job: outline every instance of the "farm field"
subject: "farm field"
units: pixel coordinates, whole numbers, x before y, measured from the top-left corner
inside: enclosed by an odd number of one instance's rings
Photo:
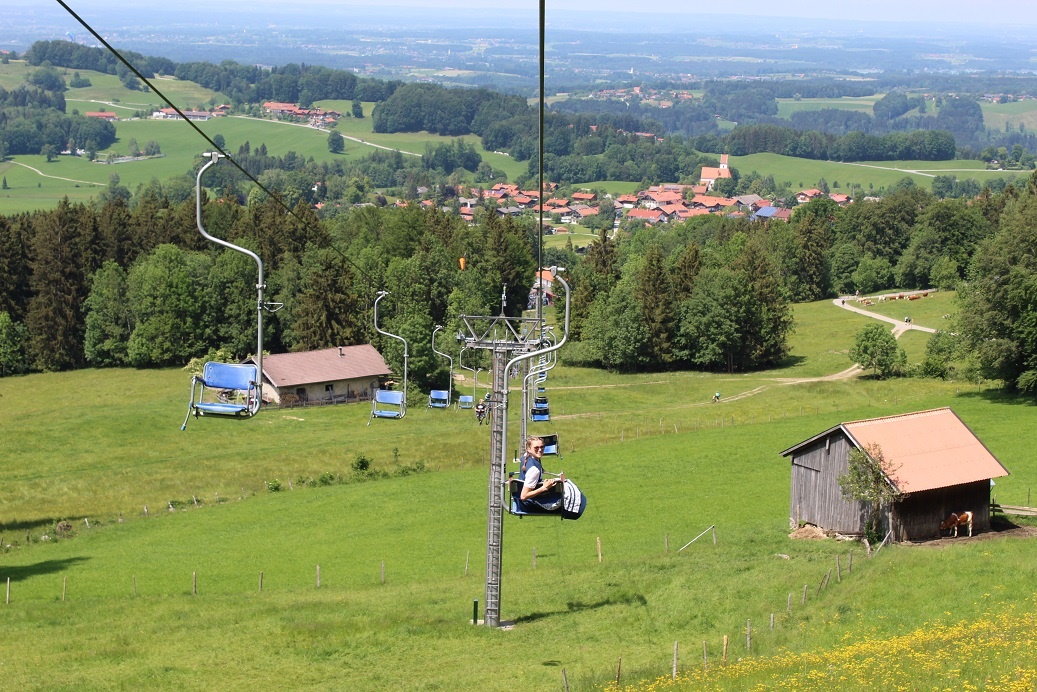
[[[566,233],[558,233],[544,237],[544,246],[548,248],[565,248],[570,241],[574,248],[589,246],[598,235],[581,226],[571,225],[564,225],[570,231]]]
[[[980,103],[984,116],[984,124],[989,128],[1004,131],[1006,123],[1010,123],[1017,131],[1021,123],[1028,132],[1037,129],[1037,100],[1024,100],[1010,103],[1000,104],[986,102]]]
[[[0,470],[3,545],[0,579],[12,579],[0,654],[8,685],[28,687],[247,687],[284,685],[329,688],[549,689],[561,684],[563,668],[572,690],[593,689],[614,680],[620,656],[624,685],[668,675],[678,640],[684,689],[737,689],[789,679],[821,687],[832,669],[851,674],[846,647],[891,643],[920,652],[874,678],[884,685],[979,684],[988,677],[1027,680],[1025,649],[983,645],[984,659],[957,666],[958,645],[918,634],[1003,619],[1024,621],[1032,612],[1031,539],[994,537],[885,548],[869,560],[859,544],[788,539],[788,465],[778,452],[842,421],[950,404],[1012,472],[994,491],[1002,503],[1024,504],[1037,467],[1019,430],[1033,415],[1032,406],[981,386],[930,381],[810,380],[806,373],[831,374],[849,366],[843,351],[867,319],[825,301],[799,306],[790,367],[750,374],[656,373],[625,375],[560,366],[549,376],[553,431],[560,434],[563,457],[544,464],[575,479],[590,499],[580,522],[506,518],[502,615],[515,629],[495,632],[470,625],[473,598],[483,601],[487,431],[464,412],[426,411],[413,401],[406,419],[365,424],[368,411],[363,405],[265,411],[252,421],[195,420],[181,433],[188,377],[184,371],[87,371],[0,379],[7,461]],[[979,588],[933,590],[930,574],[950,572]],[[358,452],[389,477],[364,480],[351,468]],[[349,482],[313,488],[304,481],[327,471]],[[57,519],[70,521],[72,538],[50,535]],[[731,637],[729,666],[719,665],[723,636]],[[682,550],[677,550],[712,524],[716,532]],[[841,574],[820,586],[838,556]],[[751,652],[745,653],[745,621],[752,622]],[[712,673],[700,671],[704,641]],[[721,404],[707,403],[719,388]],[[265,489],[276,478],[282,491]]]
[[[811,98],[793,99],[777,99],[778,107],[777,117],[788,118],[793,112],[829,109],[852,110],[864,112],[871,115],[875,103],[880,99],[881,95],[867,97]]]
[[[952,317],[956,312],[956,291],[942,291],[938,292],[934,290],[923,297],[915,300],[901,299],[897,300],[889,299],[898,295],[895,291],[881,293],[888,298],[884,301],[874,301],[876,296],[869,296],[875,303],[871,306],[853,302],[854,306],[866,311],[898,319],[910,315],[913,324],[934,329],[946,329],[948,325],[948,317]]]
[[[852,185],[861,186],[865,191],[895,184],[904,178],[910,178],[919,186],[929,190],[933,178],[939,175],[956,175],[959,179],[975,178],[981,183],[995,178],[1027,175],[1026,171],[987,171],[981,161],[963,160],[934,162],[926,161],[844,162],[810,160],[767,153],[744,156],[731,156],[731,165],[743,175],[754,170],[762,175],[773,175],[777,182],[790,181],[794,189],[814,187],[823,176],[835,192],[849,193]],[[837,189],[834,182],[840,183]]]
[[[188,124],[181,121],[141,119],[116,122],[118,141],[111,147],[98,153],[102,161],[108,152],[127,156],[129,139],[134,137],[142,148],[150,139],[159,142],[163,157],[113,164],[97,163],[81,158],[62,156],[48,163],[43,156],[12,156],[0,165],[0,173],[7,176],[10,189],[0,192],[0,213],[14,213],[52,207],[66,195],[73,201],[87,201],[96,191],[90,188],[106,185],[113,172],[119,175],[120,183],[132,191],[139,185],[154,178],[161,180],[193,171],[197,156],[210,147]],[[342,118],[338,129],[347,137],[343,154],[331,154],[327,148],[327,131],[294,124],[263,119],[231,116],[194,123],[208,135],[222,134],[226,141],[226,150],[233,155],[247,140],[253,148],[264,143],[271,154],[283,155],[292,150],[304,158],[327,160],[335,157],[360,158],[373,152],[372,145],[406,152],[419,156],[424,152],[426,143],[449,143],[452,138],[424,133],[374,134],[369,116],[362,119]],[[495,168],[504,170],[511,178],[525,171],[528,164],[483,149],[477,136],[463,137]],[[374,104],[364,104],[368,113]],[[343,102],[333,102],[340,110]]]

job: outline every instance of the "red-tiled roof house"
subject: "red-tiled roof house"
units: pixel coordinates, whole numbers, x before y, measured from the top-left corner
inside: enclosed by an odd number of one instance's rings
[[[322,349],[312,351],[265,355],[263,361],[264,399],[282,405],[316,403],[339,403],[353,401],[369,401],[381,378],[392,374],[381,355],[370,343],[353,346]]]
[[[894,541],[931,539],[938,535],[939,524],[953,512],[973,511],[973,531],[989,530],[991,479],[1009,475],[1007,470],[949,407],[932,410],[844,423],[823,432],[782,452],[782,456],[790,457],[792,466],[790,522],[797,525],[801,522],[845,534],[863,534],[870,518],[871,508],[867,503],[845,499],[837,480],[849,470],[849,454],[854,448],[866,450],[877,444],[891,470],[887,478],[902,494],[901,498],[883,511],[884,532],[892,528]]]

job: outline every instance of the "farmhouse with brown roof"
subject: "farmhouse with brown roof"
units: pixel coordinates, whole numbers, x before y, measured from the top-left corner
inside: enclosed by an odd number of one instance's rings
[[[869,450],[876,444],[887,464],[886,481],[902,494],[899,500],[882,509],[883,532],[891,531],[894,541],[933,539],[939,535],[939,525],[952,513],[973,512],[973,531],[984,531],[990,528],[990,497],[991,479],[1005,476],[1009,473],[967,426],[949,407],[932,410],[843,423],[783,451],[780,455],[791,458],[792,467],[790,523],[798,526],[801,522],[845,534],[862,534],[867,526],[871,509],[867,503],[844,498],[837,480],[849,471],[849,456],[852,449]]]
[[[265,355],[263,359],[264,398],[279,404],[306,404],[369,401],[374,391],[378,389],[380,378],[390,375],[391,371],[378,351],[368,343],[354,346],[331,348],[302,352]]]

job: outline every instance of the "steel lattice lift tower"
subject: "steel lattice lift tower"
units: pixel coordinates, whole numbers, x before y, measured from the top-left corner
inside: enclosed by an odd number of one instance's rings
[[[490,438],[490,454],[488,495],[485,607],[484,623],[491,628],[500,626],[501,573],[503,542],[504,491],[507,481],[507,420],[509,371],[532,358],[556,351],[564,345],[568,335],[570,302],[568,285],[557,273],[561,269],[551,268],[566,291],[565,326],[562,339],[555,344],[546,339],[541,318],[496,316],[492,317],[462,315],[460,319],[465,328],[457,337],[466,347],[491,351],[492,393],[489,402]]]

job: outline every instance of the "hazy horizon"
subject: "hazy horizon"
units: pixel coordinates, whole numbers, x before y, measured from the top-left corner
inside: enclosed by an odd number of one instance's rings
[[[775,19],[833,23],[834,27],[853,31],[845,22],[862,22],[895,26],[900,23],[996,27],[1012,32],[1022,26],[1037,26],[1037,4],[1032,0],[1000,0],[996,12],[979,12],[975,3],[968,0],[874,0],[866,4],[838,4],[820,0],[798,0],[794,2],[775,2],[771,0],[737,0],[731,3],[668,4],[657,11],[622,0],[553,0],[547,4],[548,22],[554,16],[585,12],[599,25],[606,15],[643,16],[643,26],[624,23],[624,27],[644,31],[680,30],[692,17],[752,17],[760,21]],[[200,0],[183,0],[173,9],[166,3],[147,1],[128,6],[123,0],[65,0],[71,9],[89,20],[90,16],[117,10],[125,18],[156,13],[183,13],[183,23],[206,23],[218,16],[223,20],[234,15],[245,21],[251,13],[262,13],[265,18],[278,18],[278,23],[297,24],[308,19],[306,10],[338,14],[360,10],[386,12],[386,25],[406,25],[408,17],[392,12],[393,8],[424,10],[424,15],[442,12],[491,18],[497,16],[528,16],[535,26],[539,4],[537,0],[514,0],[506,5],[475,0],[439,0],[433,7],[425,0],[392,0],[387,3],[376,3],[369,0],[298,0],[289,6],[278,0],[226,0],[217,7]],[[42,16],[51,14],[38,0],[5,0],[8,8],[33,8]],[[66,14],[60,3],[48,3],[55,14]],[[762,27],[755,23],[749,29],[758,33]],[[670,27],[667,19],[681,19]]]

